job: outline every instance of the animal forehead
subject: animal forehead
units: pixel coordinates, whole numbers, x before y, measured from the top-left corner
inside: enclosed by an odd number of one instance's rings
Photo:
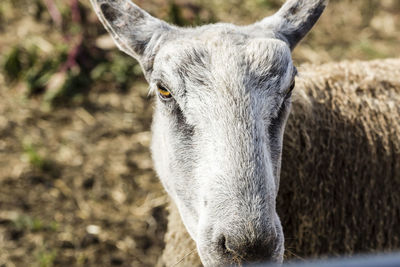
[[[182,76],[193,74],[212,72],[225,73],[234,73],[239,72],[244,75],[250,72],[257,76],[282,76],[290,69],[291,57],[291,53],[289,47],[282,41],[276,39],[262,38],[253,38],[240,33],[225,33],[211,34],[207,32],[196,35],[185,36],[167,43],[160,52],[161,65],[177,71]]]

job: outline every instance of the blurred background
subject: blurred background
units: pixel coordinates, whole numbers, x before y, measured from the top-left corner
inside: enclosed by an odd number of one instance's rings
[[[0,266],[154,266],[163,248],[163,235],[166,229],[166,196],[153,171],[149,152],[152,100],[138,63],[117,50],[92,11],[88,0],[1,0],[0,5]],[[294,58],[297,65],[345,60],[367,60],[399,56],[400,38],[400,0],[331,0],[330,5],[317,25],[295,51]],[[283,0],[135,0],[137,4],[152,14],[176,25],[192,26],[221,21],[243,24],[251,23],[273,13],[282,4]],[[304,257],[300,250],[295,252]]]

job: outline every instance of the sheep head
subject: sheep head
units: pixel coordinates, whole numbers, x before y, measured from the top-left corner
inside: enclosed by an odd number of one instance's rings
[[[250,26],[238,26],[223,23],[193,28],[177,28],[153,17],[128,0],[91,0],[95,10],[101,21],[112,36],[119,48],[139,61],[153,92],[158,95],[153,124],[153,135],[152,152],[156,170],[166,190],[177,205],[187,230],[195,241],[202,261],[207,266],[219,266],[244,262],[267,261],[282,262],[284,247],[283,231],[276,210],[276,200],[279,184],[283,133],[290,108],[296,70],[291,59],[291,51],[315,24],[327,4],[326,0],[290,0],[274,15]]]

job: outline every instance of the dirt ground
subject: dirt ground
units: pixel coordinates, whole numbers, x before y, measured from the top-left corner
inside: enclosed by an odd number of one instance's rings
[[[167,198],[153,170],[149,151],[152,99],[148,94],[147,85],[142,77],[137,78],[127,91],[121,91],[97,82],[90,83],[90,90],[79,104],[49,108],[44,104],[43,95],[27,96],[25,83],[21,81],[8,82],[5,73],[0,71],[0,267],[22,266],[153,266],[162,250],[166,221],[165,207]],[[297,63],[310,62],[323,62],[345,59],[368,59],[398,56],[398,47],[400,36],[400,5],[398,0],[368,1],[331,1],[331,6],[315,30],[299,48],[294,56]],[[192,21],[195,14],[199,14],[201,21],[222,20],[246,24],[270,13],[281,1],[216,1],[207,0],[189,1],[175,1],[182,11],[182,18]],[[29,10],[21,17],[3,11],[16,8],[7,0],[0,7],[0,51],[2,56],[15,45],[27,42],[38,43],[42,48],[61,41],[49,22],[34,21]],[[163,18],[168,18],[168,1],[135,1],[141,6]],[[82,6],[88,7],[88,1],[81,1]],[[96,19],[88,8],[91,19]],[[119,53],[113,48],[111,53]]]
[[[141,87],[123,96],[112,93],[94,93],[90,95],[90,101],[85,106],[48,112],[41,111],[38,101],[28,101],[20,96],[17,89],[10,91],[1,90],[0,127],[0,266],[29,266],[33,263],[46,267],[52,262],[57,265],[66,266],[80,265],[87,266],[106,266],[111,265],[134,266],[152,266],[163,246],[162,237],[165,230],[165,215],[164,206],[166,199],[153,171],[148,147],[150,142],[149,123],[152,110],[150,101],[147,96],[146,87]]]

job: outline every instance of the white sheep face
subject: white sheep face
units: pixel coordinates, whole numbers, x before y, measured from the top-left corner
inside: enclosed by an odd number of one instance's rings
[[[189,29],[182,29],[171,26],[151,16],[128,0],[92,0],[96,13],[122,50],[139,60],[153,91],[158,94],[153,125],[153,135],[152,152],[156,170],[166,190],[177,205],[186,228],[196,243],[204,266],[221,266],[235,263],[273,260],[282,263],[284,248],[283,231],[276,210],[276,200],[279,184],[283,132],[290,108],[291,94],[296,73],[291,57],[291,50],[311,28],[322,13],[327,1],[320,0],[288,1],[277,14],[253,25],[240,27],[229,24],[218,24]]]
[[[154,61],[154,70],[152,76],[152,86],[156,91],[160,84],[171,92],[172,98],[159,97],[153,124],[153,156],[157,172],[166,188],[179,207],[185,225],[198,246],[203,262],[213,265],[230,262],[231,258],[225,256],[224,250],[239,254],[243,257],[249,253],[254,253],[253,257],[262,260],[267,254],[277,261],[282,260],[283,246],[283,235],[279,219],[275,210],[275,201],[278,188],[282,135],[290,104],[290,89],[295,73],[288,46],[282,41],[274,39],[254,39],[232,33],[220,33],[217,38],[209,38],[206,30],[203,38],[200,33],[194,41],[192,36],[180,38],[161,48]],[[246,252],[236,251],[243,248],[235,246],[246,242]]]

